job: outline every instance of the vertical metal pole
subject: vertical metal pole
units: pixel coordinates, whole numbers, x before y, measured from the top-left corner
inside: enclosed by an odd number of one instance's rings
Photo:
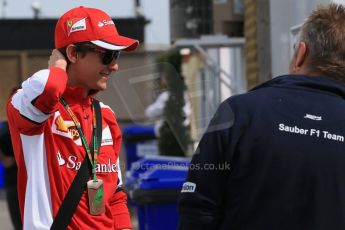
[[[6,12],[7,4],[7,0],[3,0],[2,3],[2,18],[6,18]]]

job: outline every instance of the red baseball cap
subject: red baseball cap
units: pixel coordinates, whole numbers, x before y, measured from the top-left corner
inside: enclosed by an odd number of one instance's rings
[[[116,27],[110,16],[103,11],[95,8],[89,8],[82,6],[70,10],[60,17],[56,25],[55,32],[55,48],[62,48],[70,44],[88,41],[100,47],[110,50],[119,50],[132,51],[136,49],[139,44],[138,40],[122,36],[118,34]]]

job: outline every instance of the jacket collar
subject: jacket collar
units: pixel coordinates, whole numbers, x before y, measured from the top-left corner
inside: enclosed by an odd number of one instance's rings
[[[87,105],[91,104],[91,100],[95,94],[97,94],[98,91],[91,91],[91,93],[85,98],[83,98],[83,88],[78,86],[67,86],[65,92],[64,92],[62,97],[65,99],[68,104],[78,104]]]
[[[316,90],[326,92],[337,95],[345,99],[345,85],[342,83],[325,76],[317,76],[295,75],[284,75],[275,78],[257,86],[250,91],[254,90],[267,87],[279,87],[290,88],[303,89]]]

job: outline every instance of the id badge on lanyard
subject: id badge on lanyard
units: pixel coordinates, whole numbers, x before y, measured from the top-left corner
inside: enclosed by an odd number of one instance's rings
[[[103,188],[103,181],[97,178],[96,173],[96,167],[98,156],[99,147],[96,132],[97,134],[96,117],[94,112],[93,117],[93,150],[91,150],[88,144],[84,134],[81,128],[80,123],[75,115],[69,106],[63,98],[59,99],[71,117],[77,129],[81,139],[82,143],[85,148],[87,155],[92,166],[93,179],[87,182],[87,188],[89,203],[89,210],[91,215],[100,215],[105,213],[104,191]],[[93,107],[93,111],[95,111],[94,109]],[[102,127],[97,127],[100,128]]]
[[[89,210],[91,215],[100,215],[105,213],[105,207],[103,185],[103,181],[99,179],[95,180],[89,180],[87,183],[87,187],[89,203]]]

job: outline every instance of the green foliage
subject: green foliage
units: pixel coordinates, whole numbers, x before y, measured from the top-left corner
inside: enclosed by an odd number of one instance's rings
[[[163,54],[158,58],[159,63],[163,63],[159,71],[163,74],[167,84],[167,88],[169,92],[169,98],[166,103],[163,114],[164,122],[159,131],[160,135],[158,142],[159,148],[161,155],[178,156],[185,156],[188,150],[190,139],[188,128],[183,125],[185,118],[183,111],[183,108],[185,104],[184,96],[184,92],[186,88],[182,77],[181,76],[181,68],[182,60],[181,56],[177,50],[171,50]]]

